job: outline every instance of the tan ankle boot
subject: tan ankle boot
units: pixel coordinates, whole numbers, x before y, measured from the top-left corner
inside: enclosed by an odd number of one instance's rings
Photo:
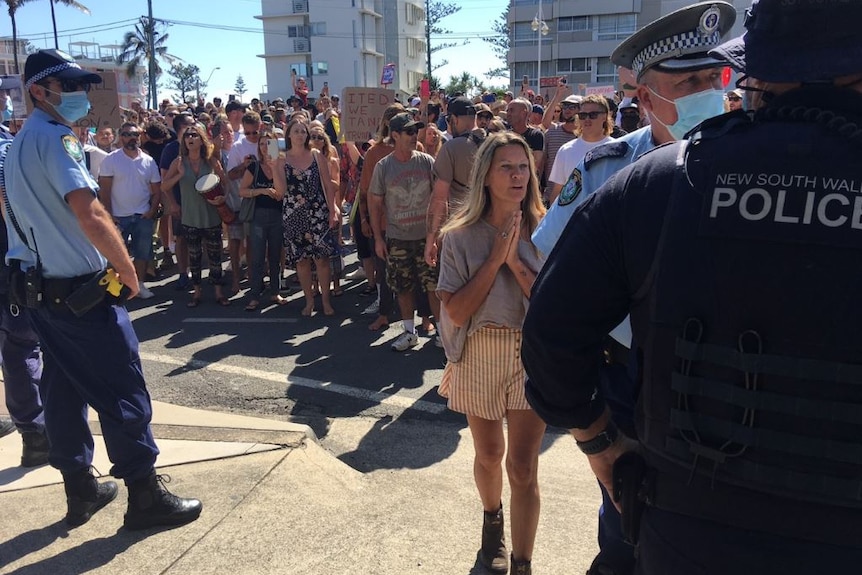
[[[479,560],[484,567],[495,574],[504,574],[508,572],[508,557],[505,540],[503,508],[502,504],[497,512],[484,512],[481,549],[479,551]]]

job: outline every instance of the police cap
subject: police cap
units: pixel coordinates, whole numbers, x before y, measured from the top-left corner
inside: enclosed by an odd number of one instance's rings
[[[102,82],[102,77],[95,73],[83,70],[73,57],[66,53],[55,49],[44,49],[29,55],[25,64],[25,90],[29,90],[33,84],[49,77],[53,77],[63,80],[76,80],[86,83],[93,84]]]
[[[731,4],[721,1],[703,2],[679,9],[649,24],[625,40],[614,50],[611,59],[614,64],[631,69],[638,81],[646,70],[653,68],[670,73],[691,71],[725,65],[723,61],[710,56],[706,53],[720,44],[721,37],[732,27],[736,17],[735,10]]]
[[[710,54],[727,61],[735,68],[749,76],[768,82],[814,82],[862,72],[862,34],[859,27],[862,20],[862,0],[755,0],[745,14],[745,34],[712,50]]]

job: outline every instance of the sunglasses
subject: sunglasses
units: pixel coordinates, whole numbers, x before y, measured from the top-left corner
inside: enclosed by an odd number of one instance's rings
[[[576,104],[562,104],[561,106],[561,110],[579,109],[579,106]]]
[[[413,136],[417,134],[418,130],[416,128],[410,127],[412,128],[407,128],[401,131],[403,133],[409,136]]]
[[[742,98],[741,98],[737,96],[729,96],[728,99],[730,101],[741,101]]]
[[[312,140],[324,141],[326,137],[326,136],[323,135],[313,134],[309,136],[309,139]]]
[[[119,134],[123,137],[139,137],[141,133],[139,132],[132,132],[124,131]]]
[[[199,133],[193,131],[189,131],[184,134],[185,139],[186,138],[190,138],[194,139],[196,138],[200,138],[200,134],[197,134]]]
[[[607,114],[603,112],[593,111],[591,112],[578,112],[577,116],[580,120],[584,120],[588,119],[594,120],[602,116],[606,116]]]
[[[91,88],[91,84],[74,80],[69,80],[55,79],[60,84],[62,92],[75,92],[80,91],[89,92]]]

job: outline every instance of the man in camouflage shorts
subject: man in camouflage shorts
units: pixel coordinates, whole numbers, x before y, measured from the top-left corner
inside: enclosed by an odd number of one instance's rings
[[[425,125],[414,120],[409,113],[399,113],[390,120],[389,127],[394,150],[375,165],[369,192],[369,211],[377,255],[387,263],[387,284],[396,293],[404,331],[392,344],[393,351],[405,351],[418,344],[414,318],[414,287],[418,286],[427,293],[431,310],[435,317],[439,317],[440,303],[436,295],[437,270],[425,262],[426,214],[430,201],[433,177],[432,173],[434,160],[430,155],[416,151],[417,132]]]

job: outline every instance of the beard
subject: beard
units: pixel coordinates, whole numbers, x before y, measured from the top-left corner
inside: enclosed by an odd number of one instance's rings
[[[136,151],[139,147],[139,145],[138,141],[134,140],[133,141],[127,142],[123,145],[126,150],[132,151]]]

